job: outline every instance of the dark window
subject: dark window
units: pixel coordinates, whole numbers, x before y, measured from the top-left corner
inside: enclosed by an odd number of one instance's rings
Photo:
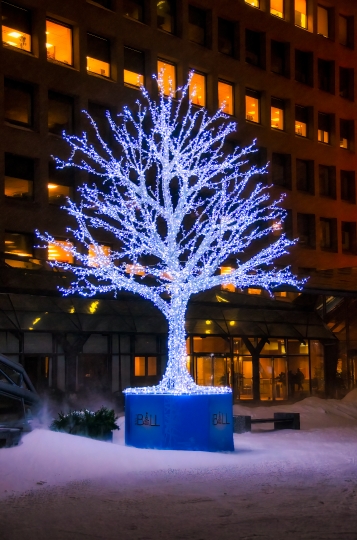
[[[189,8],[189,40],[200,45],[206,46],[206,11],[190,5]]]
[[[33,106],[33,90],[31,86],[6,79],[4,80],[4,119],[10,123],[21,126],[32,127],[33,121],[33,116],[32,112]]]
[[[132,49],[124,46],[124,83],[129,86],[140,87],[144,82],[144,56],[143,52]]]
[[[326,144],[330,144],[331,142],[332,120],[331,115],[323,113],[318,113],[318,141]]]
[[[20,233],[5,231],[5,247],[4,252],[11,255],[20,257],[33,257],[33,239],[32,235],[28,234]]]
[[[285,219],[283,223],[283,231],[286,235],[289,240],[293,239],[293,229],[292,214],[292,210],[288,209],[287,211],[286,209],[286,215]]]
[[[352,49],[354,48],[354,17],[346,17],[342,15],[339,15],[339,44],[343,45]]]
[[[272,163],[271,167],[272,173],[272,180],[273,184],[289,189],[291,189],[291,154],[272,153]]]
[[[329,9],[323,6],[318,6],[317,11],[317,33],[325,37],[331,37],[331,31],[332,29],[330,28],[331,24],[331,14]]]
[[[108,40],[92,34],[88,33],[87,36],[87,71],[98,74],[105,77],[110,77],[110,43]]]
[[[141,22],[145,21],[144,20],[144,1],[142,0],[123,0],[123,12],[125,16]]]
[[[88,112],[96,124],[100,135],[106,143],[110,142],[112,136],[112,132],[107,116],[107,112],[110,108],[97,103],[89,102],[88,105]]]
[[[314,195],[315,190],[314,181],[314,162],[311,160],[306,160],[296,159],[296,184],[297,190],[306,192]]]
[[[235,43],[235,25],[233,22],[218,18],[218,50],[222,53],[230,56],[234,56],[235,50],[234,41]]]
[[[31,15],[29,11],[23,8],[4,1],[1,2],[2,18],[2,40],[4,44],[31,52]]]
[[[167,32],[171,33],[175,33],[175,8],[176,8],[174,0],[157,0],[157,24],[158,28]]]
[[[246,29],[245,34],[245,61],[250,64],[263,68],[265,68],[264,47],[264,34],[259,32],[251,31],[253,30]]]
[[[56,165],[54,161],[49,162],[48,181],[48,199],[49,203],[54,205],[63,206],[66,202],[66,198],[72,196],[73,189],[74,183],[74,170],[68,167],[61,169],[56,168]]]
[[[314,248],[316,247],[316,237],[315,214],[309,214],[297,213],[297,222],[298,244],[304,246]]]
[[[295,50],[295,80],[306,85],[313,86],[313,52],[308,52],[297,50]]]
[[[73,131],[73,114],[74,109],[73,104],[73,99],[70,97],[50,91],[48,97],[48,131],[53,134],[62,135],[63,131],[70,133]]]
[[[341,222],[341,243],[343,251],[347,252],[356,253],[356,222]]]
[[[341,200],[347,201],[351,203],[356,203],[355,176],[355,171],[340,170],[341,193]]]
[[[28,200],[32,198],[33,192],[34,170],[34,160],[30,158],[9,153],[5,153],[5,196],[10,197],[24,199]]]
[[[319,89],[329,93],[334,94],[335,92],[335,64],[333,61],[329,61],[318,59],[318,85]]]
[[[249,161],[246,167],[249,169],[254,166],[259,169],[263,168],[267,163],[267,147],[256,147],[254,152],[249,155]],[[254,180],[257,182],[262,182],[266,183],[268,179],[267,176],[266,172],[265,174],[254,175]]]
[[[321,196],[329,197],[335,199],[336,197],[336,170],[335,166],[319,165],[319,188]]]
[[[337,220],[334,218],[320,218],[320,246],[322,250],[334,251],[335,253],[337,250]]]
[[[307,137],[308,135],[308,131],[309,111],[307,107],[296,105],[295,108],[295,134],[302,137]]]
[[[289,44],[272,40],[271,43],[271,71],[277,74],[289,77]]]
[[[354,140],[354,121],[352,120],[340,119],[340,147],[342,148],[349,149],[351,150],[353,146]]]
[[[347,68],[339,67],[339,95],[344,98],[353,101],[354,99],[354,68]]]

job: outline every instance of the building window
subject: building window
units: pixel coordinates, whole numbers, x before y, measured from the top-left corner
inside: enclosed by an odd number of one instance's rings
[[[206,11],[203,10],[189,4],[189,40],[200,45],[205,46],[206,44]]]
[[[62,169],[58,169],[53,161],[49,162],[48,181],[47,187],[48,193],[48,203],[59,206],[63,206],[66,202],[67,197],[71,197],[73,189],[74,181],[74,171],[69,168]]]
[[[21,49],[25,51],[31,52],[31,15],[29,11],[21,7],[3,1],[1,2],[2,16],[2,40],[5,45],[9,45],[13,47]]]
[[[283,187],[287,189],[291,189],[291,155],[289,154],[273,153],[272,156],[271,168],[272,174],[272,184]]]
[[[62,136],[63,132],[69,133],[73,133],[73,99],[67,96],[50,91],[48,97],[48,131],[53,134]]]
[[[123,13],[126,17],[142,22],[144,21],[144,0],[123,0]]]
[[[320,218],[320,246],[322,250],[334,251],[335,253],[337,250],[337,220],[333,218]]]
[[[48,245],[48,261],[56,261],[60,262],[73,263],[74,259],[72,254],[70,251],[73,247],[73,243],[67,240],[61,240],[55,239],[55,243],[49,242]]]
[[[18,257],[27,257],[25,258],[33,257],[33,239],[32,235],[20,233],[10,232],[5,231],[5,248],[4,253]]]
[[[141,377],[154,376],[158,375],[158,360],[156,356],[134,356],[134,377]]]
[[[352,171],[342,170],[340,172],[341,198],[343,200],[355,204],[356,202],[355,177],[355,171],[351,170]]]
[[[88,266],[93,267],[99,267],[98,261],[97,263],[95,258],[100,257],[109,257],[111,253],[111,248],[107,245],[101,244],[93,245],[95,244],[90,244],[88,250]],[[108,263],[105,259],[101,261],[101,265],[104,266],[102,265],[108,266]]]
[[[270,12],[271,14],[280,18],[284,18],[284,0],[270,0]]]
[[[5,153],[5,196],[8,197],[23,199],[28,200],[32,199],[33,193],[34,171],[34,160],[30,158],[9,153]]]
[[[107,116],[107,112],[109,111],[110,107],[99,104],[92,102],[88,102],[88,112],[91,117],[94,121],[98,129],[99,133],[103,140],[110,144],[112,142],[113,134]],[[96,136],[93,136],[93,142],[98,145],[98,140]]]
[[[325,37],[329,37],[329,11],[326,7],[318,6],[317,11],[317,33]]]
[[[260,0],[245,0],[245,3],[248,4],[253,7],[260,8]]]
[[[284,130],[284,101],[273,97],[271,99],[271,127],[278,130]]]
[[[89,33],[87,35],[87,71],[93,73],[98,74],[104,77],[110,77],[110,43],[108,40]]]
[[[128,86],[133,87],[140,88],[144,83],[144,53],[124,46],[124,84]]]
[[[354,46],[354,21],[353,17],[346,17],[342,15],[339,15],[339,43],[344,46],[351,48],[355,47]]]
[[[307,28],[307,0],[295,0],[295,25],[305,29]]]
[[[176,88],[176,67],[174,64],[170,63],[165,60],[158,60],[157,67],[158,75],[162,77],[162,84],[161,88],[165,96],[169,96],[171,92],[175,92]]]
[[[315,248],[316,246],[315,216],[314,214],[309,214],[297,213],[297,224],[298,242],[300,246]]]
[[[342,97],[351,101],[354,101],[354,68],[347,68],[339,67],[339,95]]]
[[[234,56],[235,50],[235,24],[232,22],[224,19],[218,18],[218,49],[220,53],[225,54],[229,56]]]
[[[233,115],[234,113],[233,89],[233,84],[222,81],[218,81],[218,97],[219,107],[222,108],[223,112],[229,115]]]
[[[32,127],[33,121],[33,90],[31,86],[6,79],[4,80],[4,120],[15,125],[27,127]]]
[[[192,76],[189,88],[189,98],[194,105],[203,106],[203,108],[206,104],[206,75],[196,72],[194,72]]]
[[[271,71],[279,75],[285,76],[289,77],[289,44],[272,40],[271,43]]]
[[[260,93],[250,89],[246,89],[245,96],[246,120],[256,123],[260,123]]]
[[[175,33],[175,4],[174,0],[157,0],[157,24],[158,28],[166,32],[171,33]]]
[[[343,148],[352,150],[351,149],[353,144],[354,130],[354,122],[355,121],[351,120],[340,119],[340,147]]]
[[[265,66],[263,51],[264,34],[247,29],[246,28],[245,35],[245,61],[250,64],[259,67],[264,68]]]
[[[329,61],[318,59],[318,85],[319,89],[329,93],[334,94],[335,92],[335,64],[333,61]]]
[[[313,86],[313,52],[307,52],[299,50],[295,50],[295,80],[301,83],[306,85]]]
[[[331,120],[330,115],[322,113],[318,113],[318,141],[326,144],[330,144],[331,132]]]
[[[336,199],[336,170],[335,166],[319,165],[319,176],[320,196],[330,197],[331,198]]]
[[[306,160],[296,159],[296,186],[298,191],[302,191],[308,193],[313,194],[315,193],[314,170],[314,162],[311,160]]]
[[[55,22],[51,20],[46,20],[46,39],[47,59],[69,65],[73,65],[73,55],[72,32],[72,28],[62,23]]]
[[[341,221],[341,239],[342,251],[346,252],[355,253],[356,251],[356,222],[345,222]]]
[[[297,105],[295,107],[295,134],[301,137],[307,137],[308,129],[307,131],[308,121],[308,109],[309,108]]]

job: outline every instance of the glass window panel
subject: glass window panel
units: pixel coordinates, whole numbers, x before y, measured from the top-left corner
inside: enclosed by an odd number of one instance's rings
[[[270,3],[270,10],[271,14],[281,18],[284,18],[284,0],[271,0]]]
[[[3,1],[1,4],[2,10],[2,40],[4,44],[31,52],[31,16],[30,11]]]
[[[73,65],[72,50],[72,31],[71,27],[50,20],[46,20],[46,37],[47,59],[70,65]]]
[[[245,4],[246,3],[254,7],[255,7],[259,8],[260,6],[260,0],[245,0]]]
[[[246,110],[246,120],[248,120],[252,122],[259,123],[260,121],[260,101],[258,96],[257,93],[253,92],[246,92],[245,100]]]
[[[272,400],[273,394],[272,376],[273,374],[272,359],[268,358],[260,358],[259,361],[260,383],[260,397],[261,401]]]
[[[324,397],[325,387],[325,381],[324,358],[324,352],[322,344],[318,341],[310,341],[311,367],[311,380],[312,394],[319,396]]]
[[[138,88],[144,84],[144,54],[141,52],[124,46],[124,84]]]
[[[63,131],[70,132],[73,130],[73,102],[72,98],[58,94],[53,92],[49,92],[48,107],[48,129],[50,133],[62,136]]]
[[[145,357],[138,357],[137,355],[134,359],[134,376],[145,376]]]
[[[163,60],[158,60],[157,64],[157,68],[158,74],[161,78],[162,82],[161,87],[163,91],[164,95],[168,96],[174,90],[176,90],[176,66],[167,62]]]
[[[295,25],[299,26],[303,28],[307,28],[307,7],[306,0],[295,0]]]
[[[195,72],[194,72],[190,83],[189,92],[189,97],[194,105],[202,106],[206,106],[206,79],[205,75]]]
[[[219,80],[218,85],[218,97],[219,107],[223,107],[223,112],[229,115],[234,115],[233,90],[233,85]]]
[[[175,4],[174,0],[157,0],[157,24],[158,28],[165,31],[169,33],[175,33]]]
[[[206,43],[206,12],[203,10],[189,4],[189,40],[193,42],[204,46]]]
[[[267,355],[275,355],[280,354],[284,355],[286,354],[285,341],[284,339],[269,339],[269,343],[267,342],[264,346],[262,350],[262,354]]]
[[[13,255],[20,257],[33,257],[33,239],[31,235],[24,234],[20,233],[9,232],[5,232],[5,253]]]
[[[70,186],[60,185],[52,183],[48,183],[47,188],[48,186],[48,200],[50,204],[54,204],[60,206],[65,205],[67,197],[71,197],[71,191],[72,191]]]
[[[229,21],[219,18],[218,21],[218,50],[222,53],[230,56],[234,56],[234,43],[235,27],[233,22]]]
[[[221,286],[222,290],[226,290],[231,292],[235,292],[236,289],[234,285],[228,283]],[[221,275],[226,275],[231,273],[233,269],[231,268],[233,267],[221,267],[220,270]]]
[[[157,357],[148,357],[147,362],[147,375],[150,376],[156,376],[157,374]]]
[[[32,125],[32,88],[26,85],[5,79],[4,86],[4,119],[8,122],[17,125],[29,127]]]
[[[309,395],[310,391],[309,370],[309,360],[307,356],[297,356],[293,357],[289,357],[288,360],[289,371],[288,372],[288,377],[289,397],[294,397],[297,393],[299,397],[306,395]]]
[[[109,264],[105,259],[101,259],[101,257],[106,257],[110,256],[111,251],[110,246],[99,244],[98,245],[90,244],[88,251],[88,265],[92,267],[105,266]],[[98,256],[100,259],[100,266],[97,259],[97,258]]]
[[[103,38],[96,36],[92,34],[87,34],[87,71],[98,74],[105,77],[110,77],[110,45],[109,41]]]
[[[318,11],[317,15],[318,19],[317,23],[317,33],[324,36],[324,37],[328,37],[329,33],[328,32],[328,9],[325,8],[321,6],[318,6]]]
[[[250,357],[239,356],[237,361],[237,357],[235,357],[234,362],[234,367],[236,376],[238,379],[239,400],[253,399],[253,372],[252,361]]]
[[[284,108],[283,103],[279,104],[279,100],[273,99],[272,98],[271,115],[271,127],[275,129],[282,130],[284,129]]]
[[[296,119],[295,124],[295,134],[300,136],[302,137],[306,137],[307,135],[307,124],[301,121],[297,121]]]
[[[5,153],[5,196],[26,199],[31,199],[33,194],[34,166],[34,160],[29,158],[13,154]]]
[[[136,20],[143,22],[144,18],[144,4],[143,0],[123,0],[123,12],[125,16],[133,19]]]
[[[10,197],[25,199],[32,199],[33,193],[33,182],[26,180],[5,176],[5,196]]]
[[[56,243],[48,242],[48,260],[55,260],[61,262],[73,263],[74,258],[72,254],[67,250],[73,247],[73,245],[71,242],[63,240],[56,240]]]
[[[349,45],[348,44],[348,20],[345,16],[339,15],[339,43],[345,46]]]

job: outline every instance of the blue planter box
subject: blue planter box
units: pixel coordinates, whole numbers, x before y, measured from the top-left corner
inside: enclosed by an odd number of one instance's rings
[[[139,448],[212,451],[233,451],[233,419],[232,394],[195,395],[151,395],[127,394],[125,398],[125,439],[126,445]]]

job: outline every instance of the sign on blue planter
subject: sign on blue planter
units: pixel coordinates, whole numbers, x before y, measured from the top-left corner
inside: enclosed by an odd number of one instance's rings
[[[126,394],[125,401],[125,437],[126,445],[145,448],[188,450],[223,451],[233,451],[233,433],[232,394],[197,395],[144,395]]]

